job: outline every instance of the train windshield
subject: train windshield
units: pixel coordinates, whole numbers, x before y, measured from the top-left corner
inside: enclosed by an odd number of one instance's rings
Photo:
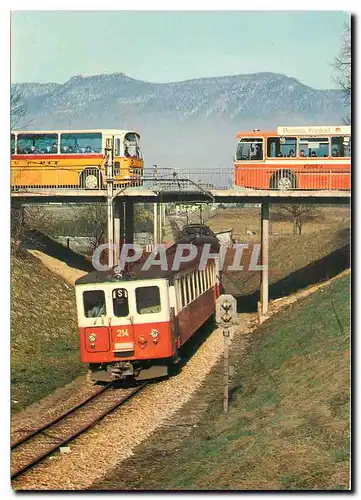
[[[137,310],[138,314],[144,314],[157,313],[161,311],[160,292],[158,286],[148,286],[146,287],[140,287],[136,288],[136,302]]]
[[[123,288],[118,288],[113,290],[112,294],[113,304],[113,308],[114,316],[119,317],[125,317],[129,315],[129,311],[128,294],[127,290]]]
[[[98,317],[106,315],[106,309],[105,296],[104,291],[100,290],[93,290],[91,291],[86,291],[83,293],[84,309],[84,313],[86,318],[94,317]]]

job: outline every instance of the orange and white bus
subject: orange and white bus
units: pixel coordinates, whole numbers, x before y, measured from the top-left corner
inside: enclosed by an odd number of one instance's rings
[[[351,126],[309,126],[289,127],[281,126],[276,131],[264,132],[257,129],[250,132],[241,132],[237,134],[238,144],[235,160],[235,188],[272,189],[287,190],[291,189],[344,190],[349,190],[351,186]]]
[[[66,187],[90,189],[100,189],[106,186],[106,166],[107,156],[106,145],[111,146],[112,150],[114,184],[119,185],[131,184],[142,178],[144,164],[139,142],[141,138],[137,132],[128,130],[112,130],[99,129],[95,130],[11,131],[11,188],[54,187]]]

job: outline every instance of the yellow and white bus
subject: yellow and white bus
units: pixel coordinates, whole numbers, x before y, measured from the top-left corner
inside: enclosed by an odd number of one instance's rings
[[[139,183],[143,176],[144,163],[140,147],[140,135],[136,131],[109,129],[89,130],[11,131],[11,188],[56,187],[67,188],[101,189],[106,187],[106,164],[107,156],[106,145],[111,144],[113,160],[113,176],[115,185],[130,185]]]

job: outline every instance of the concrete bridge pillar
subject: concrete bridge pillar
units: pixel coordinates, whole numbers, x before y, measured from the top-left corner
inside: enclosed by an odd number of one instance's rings
[[[269,295],[269,204],[262,204],[261,207],[261,263],[262,267],[261,274],[261,280],[260,295],[261,303],[260,312],[261,316],[266,315],[268,311]]]

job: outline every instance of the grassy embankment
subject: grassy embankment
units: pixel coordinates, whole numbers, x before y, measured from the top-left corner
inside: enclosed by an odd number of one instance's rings
[[[334,209],[324,208],[320,218],[306,224],[304,234],[300,235],[287,234],[281,235],[280,227],[284,229],[292,227],[289,222],[272,221],[272,213],[270,225],[271,229],[277,228],[279,232],[272,231],[269,243],[269,264],[270,298],[275,298],[283,296],[332,277],[350,266],[350,213],[348,209],[340,208],[340,214]],[[244,271],[224,272],[224,285],[227,291],[240,298],[240,305],[244,304],[244,298],[254,308],[259,295],[259,273],[248,269],[251,251],[245,249],[242,261]],[[260,241],[259,229],[257,225],[257,215],[244,209],[244,218],[241,217],[241,211],[224,215],[223,228],[228,224],[236,228],[239,241],[249,244],[251,250],[254,244]],[[216,230],[221,223],[220,214],[210,221],[210,225]],[[257,234],[253,236],[246,236],[245,231],[248,226],[257,230]]]
[[[287,308],[264,323],[251,338],[247,354],[237,364],[237,373],[233,379],[233,400],[227,417],[222,412],[222,402],[217,388],[214,402],[198,427],[184,441],[181,448],[164,457],[149,455],[139,471],[134,463],[129,469],[122,464],[122,478],[117,474],[109,481],[121,489],[198,490],[268,490],[349,489],[349,438],[350,356],[349,276],[346,275]]]
[[[80,362],[76,320],[76,314],[74,288],[49,270],[36,258],[24,251],[16,254],[12,255],[11,286],[11,393],[13,411],[17,411],[47,395],[58,387],[63,386],[85,370]]]

